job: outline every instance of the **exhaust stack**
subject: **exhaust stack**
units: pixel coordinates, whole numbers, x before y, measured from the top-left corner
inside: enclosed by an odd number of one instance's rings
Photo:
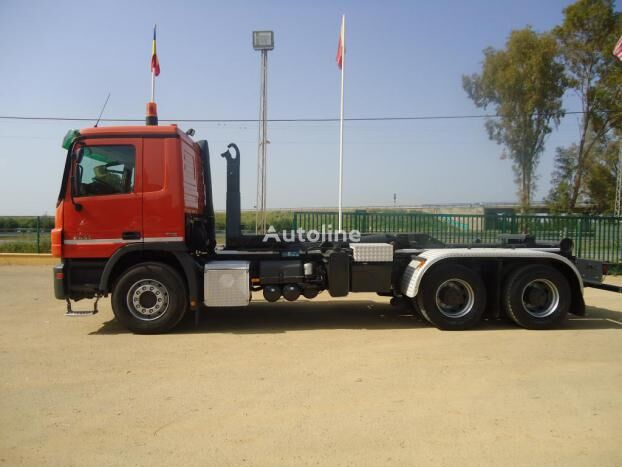
[[[226,204],[226,247],[231,248],[237,246],[240,242],[241,234],[241,206],[240,183],[240,151],[236,144],[230,143],[227,151],[221,154],[227,161],[227,181]],[[235,155],[231,154],[230,148],[235,150]]]

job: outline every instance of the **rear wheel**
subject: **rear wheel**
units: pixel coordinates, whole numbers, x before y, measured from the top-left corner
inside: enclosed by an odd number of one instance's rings
[[[441,329],[450,330],[461,330],[473,327],[481,320],[486,304],[486,289],[481,277],[474,271],[459,264],[448,264],[435,268],[424,276],[416,299],[417,305],[423,316],[432,324]]]
[[[571,303],[571,293],[568,281],[564,275],[556,269],[547,265],[533,265],[520,268],[512,273],[505,282],[502,293],[504,310],[511,319],[517,324],[528,329],[550,329],[560,324],[566,316]]]
[[[117,320],[130,331],[141,334],[151,334],[167,332],[177,325],[187,310],[187,295],[185,287],[179,273],[166,264],[153,262],[138,265],[130,269],[119,278],[114,287],[112,294],[112,307]]]
[[[412,312],[413,310],[413,316],[419,320],[422,321],[426,320],[426,319],[422,313],[418,303],[417,298],[410,300],[411,306]]]

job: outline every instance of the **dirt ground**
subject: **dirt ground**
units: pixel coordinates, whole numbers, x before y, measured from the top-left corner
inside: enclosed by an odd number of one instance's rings
[[[204,315],[197,329],[189,318],[176,333],[157,336],[130,335],[115,323],[107,299],[97,317],[65,319],[63,303],[52,298],[50,266],[0,266],[0,465],[242,465],[281,466],[304,465],[560,465],[622,466],[622,295],[587,289],[588,318],[571,318],[561,330],[537,332],[519,329],[507,323],[483,323],[478,329],[464,332],[441,332],[388,305],[387,300],[371,294],[354,295],[352,299],[328,302],[324,299],[276,304],[256,303],[243,310],[217,310]]]
[[[40,254],[18,253],[0,253],[0,266],[11,265],[53,265],[57,263],[58,259],[51,256],[51,254]]]

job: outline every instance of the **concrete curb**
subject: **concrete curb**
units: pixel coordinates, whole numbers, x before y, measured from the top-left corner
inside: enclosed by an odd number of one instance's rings
[[[58,263],[60,260],[54,257],[50,254],[21,253],[0,253],[0,265],[52,265]]]

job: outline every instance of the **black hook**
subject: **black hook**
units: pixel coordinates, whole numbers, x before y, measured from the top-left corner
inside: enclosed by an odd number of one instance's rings
[[[240,153],[238,146],[234,143],[230,143],[227,147],[228,147],[228,150],[221,154],[221,157],[223,157],[229,160],[232,160],[239,159]],[[232,155],[230,151],[232,147],[235,151],[235,156]]]

